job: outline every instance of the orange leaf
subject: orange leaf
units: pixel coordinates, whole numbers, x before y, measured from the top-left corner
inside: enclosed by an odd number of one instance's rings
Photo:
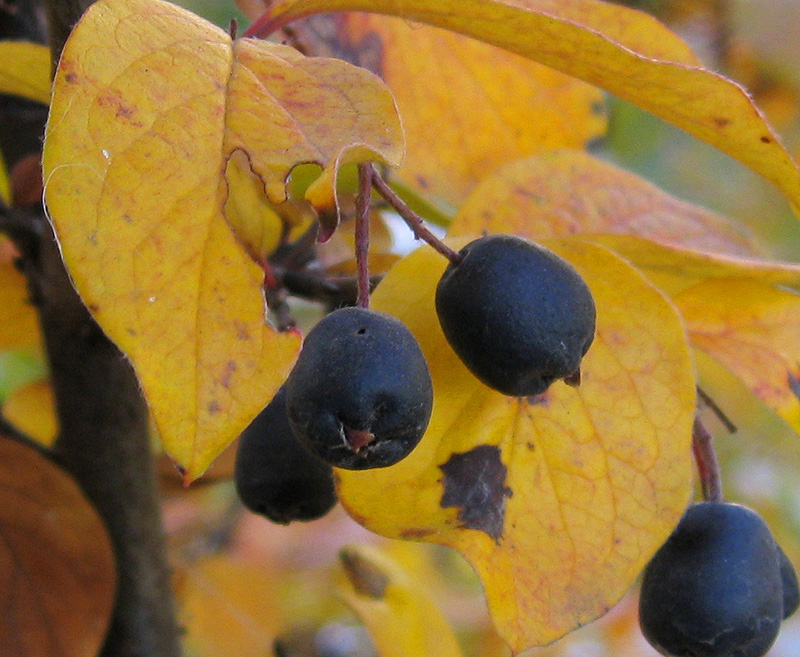
[[[452,32],[373,14],[326,14],[291,26],[299,41],[313,53],[339,57],[372,70],[383,78],[396,98],[408,142],[408,154],[397,174],[410,183],[455,205],[490,171],[506,161],[562,147],[579,147],[605,132],[604,100],[600,90],[520,56]]]
[[[37,313],[30,301],[29,293],[26,279],[16,268],[13,263],[18,254],[9,240],[0,235],[0,311],[3,319],[0,323],[0,350],[16,349],[40,344],[41,340]]]
[[[226,164],[233,151],[242,150],[272,203],[285,199],[284,181],[296,163],[312,161],[325,166],[321,177],[308,189],[308,196],[323,205],[331,201],[339,165],[365,159],[396,164],[402,154],[402,133],[391,95],[374,75],[337,60],[307,59],[288,47],[246,38],[232,42],[226,33],[185,10],[159,0],[99,0],[84,15],[66,44],[56,77],[44,155],[47,203],[72,280],[98,323],[132,361],[149,402],[166,451],[187,471],[187,482],[199,476],[269,400],[288,373],[301,343],[296,333],[280,334],[265,323],[261,268],[254,264],[236,239],[255,247],[278,243],[269,233],[282,225],[267,216],[264,226],[253,226],[234,211],[226,218]]]
[[[734,82],[702,67],[686,45],[673,33],[647,14],[599,0],[277,0],[270,4],[269,13],[250,28],[249,33],[267,34],[295,20],[312,14],[339,11],[362,11],[394,15],[458,32],[509,50],[600,87],[668,121],[741,161],[777,186],[794,203],[800,207],[800,175],[795,164],[746,92]]]
[[[449,230],[448,235],[477,234],[490,224],[503,225],[505,231],[533,238],[558,237],[578,233],[628,233],[666,244],[737,255],[750,255],[757,249],[753,239],[742,227],[725,217],[674,198],[645,180],[579,151],[560,151],[510,163],[491,174],[478,186],[461,207]]]
[[[4,582],[2,597],[3,621],[0,625],[0,653],[6,657],[27,657],[37,655],[57,655],[65,657],[94,657],[100,650],[112,611],[116,581],[115,561],[105,527],[72,478],[35,450],[0,435],[0,581]]]
[[[230,555],[221,555],[204,558],[179,571],[178,597],[182,624],[186,629],[185,644],[193,653],[209,657],[263,657],[271,653],[271,647],[282,623],[281,610],[275,603],[279,595],[275,582],[275,574],[256,567]]]
[[[743,381],[756,395],[790,424],[800,434],[800,295],[753,279],[729,278],[706,280],[676,295],[674,299],[685,321],[693,343],[718,360]]]
[[[428,432],[411,455],[393,467],[369,471],[338,471],[340,500],[356,520],[374,531],[392,537],[430,541],[455,547],[466,556],[481,576],[495,625],[515,651],[548,643],[604,613],[622,595],[677,522],[689,498],[692,478],[689,444],[695,405],[694,375],[684,328],[672,305],[635,270],[608,250],[584,243],[568,240],[544,243],[571,262],[588,281],[598,308],[597,337],[583,361],[581,386],[577,390],[557,381],[543,396],[526,399],[509,398],[487,388],[471,375],[449,347],[437,323],[433,300],[435,286],[447,262],[428,248],[419,249],[392,269],[373,295],[373,307],[401,318],[418,339],[431,369],[436,400]]]

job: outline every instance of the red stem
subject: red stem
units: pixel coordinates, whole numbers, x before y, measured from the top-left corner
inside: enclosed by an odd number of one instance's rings
[[[306,14],[294,16],[288,21],[280,16],[276,17],[271,16],[271,7],[269,3],[265,12],[249,26],[247,30],[243,33],[242,37],[251,37],[265,39],[278,30],[281,29],[293,21],[311,14],[311,11]]]
[[[412,230],[416,238],[424,241],[455,265],[459,264],[464,257],[449,247],[425,226],[422,218],[418,215],[401,199],[395,193],[381,177],[371,164],[368,164],[372,171],[372,183],[375,189],[400,216]]]
[[[721,473],[716,453],[713,447],[711,436],[699,419],[695,419],[693,430],[693,451],[702,487],[703,497],[706,501],[723,502]]]
[[[358,298],[357,305],[362,308],[369,308],[370,288],[369,263],[368,264],[370,234],[369,233],[369,225],[371,205],[371,190],[374,169],[370,163],[358,164],[359,184],[356,200],[355,235],[355,252],[357,267]]]

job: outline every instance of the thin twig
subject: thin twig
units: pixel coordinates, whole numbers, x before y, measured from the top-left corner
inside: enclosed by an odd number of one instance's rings
[[[330,304],[334,306],[355,305],[358,299],[358,283],[356,277],[328,277],[323,271],[309,269],[295,270],[273,267],[273,271],[287,292],[292,295],[314,301],[318,301]],[[381,279],[381,275],[374,275],[369,278],[370,291],[374,289]]]
[[[372,174],[374,170],[369,163],[358,164],[358,193],[356,199],[355,234],[355,255],[357,267],[358,294],[357,305],[362,308],[368,308],[370,295],[369,256],[369,243],[370,237],[369,226],[371,203]]]
[[[732,422],[711,397],[701,388],[697,385],[697,392],[698,396],[705,406],[709,408],[720,421],[729,433],[736,433],[737,429],[736,425]]]
[[[692,442],[693,451],[701,483],[703,497],[706,501],[723,502],[721,475],[719,464],[712,442],[711,436],[700,420],[696,418],[693,425]]]
[[[424,224],[423,219],[410,208],[390,187],[380,176],[371,164],[368,165],[372,170],[372,182],[375,189],[400,216],[412,230],[416,238],[424,241],[455,265],[459,264],[462,259],[462,255],[452,249],[430,231]]]

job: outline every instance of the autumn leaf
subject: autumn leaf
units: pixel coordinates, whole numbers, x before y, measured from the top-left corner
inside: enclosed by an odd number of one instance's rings
[[[227,205],[228,185],[225,175],[230,155],[241,150],[272,204],[285,200],[285,179],[298,162],[317,162],[325,168],[306,195],[321,206],[333,202],[337,168],[352,161],[373,160],[396,164],[402,154],[402,132],[390,93],[374,75],[340,61],[305,58],[291,48],[251,39],[232,41],[226,33],[185,10],[159,0],[100,0],[87,11],[67,42],[56,75],[44,156],[47,205],[72,279],[93,317],[132,361],[149,403],[166,450],[186,472],[186,481],[196,479],[269,400],[285,378],[300,346],[296,333],[279,334],[266,323],[262,291],[263,273],[241,245],[273,245],[278,223],[268,214],[262,226],[236,220],[242,215]]]
[[[564,236],[579,233],[613,233],[632,234],[665,244],[733,255],[747,256],[756,253],[759,249],[752,236],[740,225],[725,217],[677,199],[642,178],[581,152],[563,150],[509,163],[486,177],[461,206],[448,232],[452,235],[480,233],[488,223],[503,225],[503,231],[524,235],[532,239]]]
[[[267,35],[297,19],[321,12],[360,11],[392,15],[458,32],[506,49],[604,89],[639,106],[739,160],[777,186],[794,204],[800,206],[800,172],[744,89],[721,75],[703,68],[682,40],[646,13],[596,0],[537,0],[275,0],[266,14],[247,30],[252,34]]]
[[[800,434],[800,294],[749,278],[708,279],[674,296],[674,300],[686,323],[692,343],[709,354],[735,374],[764,402],[790,424],[796,432]]]
[[[672,305],[632,267],[604,248],[576,241],[544,242],[578,269],[590,286],[598,307],[597,336],[584,360],[579,390],[557,381],[543,396],[517,399],[490,390],[469,373],[446,342],[436,320],[433,296],[446,261],[428,248],[419,249],[396,265],[374,292],[372,307],[399,317],[418,339],[431,369],[435,396],[433,415],[427,433],[412,454],[394,467],[362,472],[338,471],[340,500],[356,520],[375,532],[391,537],[429,541],[454,547],[464,554],[481,576],[495,625],[515,651],[550,642],[602,614],[619,599],[675,525],[689,499],[692,477],[689,444],[695,404],[694,375],[684,328]]]
[[[424,584],[416,579],[387,554],[373,546],[362,545],[345,547],[340,555],[348,580],[348,585],[342,593],[344,600],[358,615],[369,631],[380,657],[463,657],[450,625],[429,596]]]
[[[36,311],[30,300],[30,295],[25,276],[14,266],[14,261],[18,254],[16,250],[8,239],[0,235],[0,308],[3,318],[0,322],[0,350],[16,349],[41,344],[40,331]]]
[[[281,628],[282,618],[281,608],[273,602],[279,597],[274,574],[228,554],[204,557],[189,565],[179,568],[177,574],[177,597],[179,602],[181,623],[186,629],[184,643],[189,650],[205,657],[263,657],[271,653],[271,646]]]
[[[51,87],[50,80],[50,72],[51,62],[50,51],[46,46],[30,42],[16,41],[0,41],[0,93],[14,95],[45,104],[49,104]]]
[[[633,235],[592,235],[586,237],[593,242],[604,245],[623,257],[639,269],[663,291],[674,297],[682,291],[707,279],[736,278],[752,278],[768,284],[790,287],[800,291],[800,264],[788,263],[760,259],[753,257],[737,257],[656,243]]]
[[[58,423],[52,389],[49,381],[36,381],[17,388],[5,399],[2,405],[2,416],[23,433],[45,447],[51,447],[58,433]]]
[[[579,147],[605,132],[604,100],[601,91],[584,83],[512,53],[449,31],[382,16],[356,13],[316,16],[292,25],[293,35],[312,53],[339,57],[378,73],[392,90],[402,117],[408,145],[408,155],[397,172],[401,179],[456,206],[489,171],[506,161],[562,147]]]
[[[115,562],[105,526],[71,477],[34,449],[0,435],[0,539],[0,581],[4,582],[2,593],[3,621],[0,625],[0,654],[11,657],[26,657],[36,655],[57,655],[65,657],[86,657],[98,654],[106,633],[113,606],[116,578]]]

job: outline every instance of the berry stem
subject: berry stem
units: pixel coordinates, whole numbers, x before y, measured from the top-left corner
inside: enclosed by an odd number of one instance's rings
[[[693,426],[692,443],[693,451],[701,483],[703,497],[705,501],[723,502],[721,475],[719,464],[712,442],[711,436],[700,420],[696,418]]]
[[[737,427],[727,416],[717,404],[703,389],[698,386],[697,389],[698,396],[705,406],[709,408],[720,421],[728,432],[733,433],[737,432]]]
[[[395,193],[381,177],[371,164],[368,165],[372,170],[372,183],[375,189],[409,226],[417,239],[421,239],[457,266],[461,262],[462,256],[448,246],[428,229],[424,224],[423,219],[417,214],[401,199]]]
[[[369,222],[370,218],[372,179],[374,168],[368,163],[358,164],[358,175],[359,185],[356,199],[355,236],[355,254],[357,266],[358,294],[357,305],[362,308],[369,308],[370,286],[369,265],[368,261],[370,236],[369,231]]]

